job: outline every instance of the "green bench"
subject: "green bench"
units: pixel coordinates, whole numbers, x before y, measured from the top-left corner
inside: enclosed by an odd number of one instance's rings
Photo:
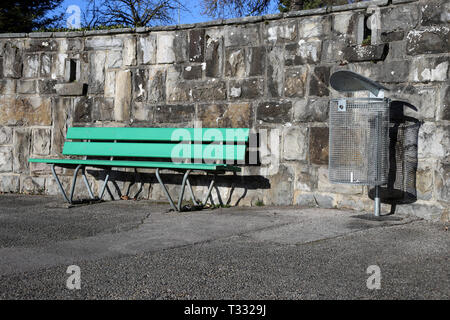
[[[51,171],[66,201],[72,205],[77,175],[80,170],[91,199],[101,200],[107,187],[112,168],[156,168],[156,177],[169,201],[172,208],[178,211],[182,211],[182,202],[186,185],[188,186],[192,200],[195,206],[204,206],[209,199],[217,174],[222,174],[229,171],[238,173],[241,169],[239,165],[245,164],[247,154],[250,130],[246,128],[104,128],[70,127],[67,132],[62,154],[73,159],[42,159],[30,158],[29,162],[47,163],[51,165]],[[193,171],[202,171],[212,175],[205,201],[199,202],[195,197],[189,179],[189,174]],[[177,205],[175,205],[160,175],[160,171],[164,169],[184,173]],[[107,172],[98,197],[94,196],[86,177],[84,169],[89,166],[103,169]],[[66,193],[55,171],[55,167],[75,168],[69,197]],[[74,159],[73,156],[82,156],[82,159]]]

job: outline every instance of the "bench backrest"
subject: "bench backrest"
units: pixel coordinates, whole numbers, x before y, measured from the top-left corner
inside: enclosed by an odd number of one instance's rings
[[[220,161],[233,162],[245,161],[250,130],[246,128],[120,128],[105,127],[101,128],[73,127],[68,129],[66,139],[71,141],[66,141],[63,150],[63,155],[73,155],[95,157],[128,157],[169,159],[176,162],[188,159],[209,163]]]

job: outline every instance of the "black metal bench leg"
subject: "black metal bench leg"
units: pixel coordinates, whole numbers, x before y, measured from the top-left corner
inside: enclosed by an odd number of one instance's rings
[[[51,170],[54,177],[57,183],[59,188],[65,199],[70,205],[71,203],[71,199],[70,201],[66,194],[66,193],[57,175],[55,169],[55,164],[52,164],[51,166]]]
[[[162,187],[165,194],[169,201],[172,208],[176,211],[177,211],[177,208],[174,203],[166,187],[162,181],[162,180],[159,174],[159,168],[157,168],[156,171],[156,175],[157,179]]]

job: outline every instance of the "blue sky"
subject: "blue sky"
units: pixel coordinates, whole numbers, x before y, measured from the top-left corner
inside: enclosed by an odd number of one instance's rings
[[[180,24],[184,24],[202,22],[212,20],[212,18],[201,14],[202,9],[201,7],[200,0],[185,0],[185,5],[191,12],[180,11]],[[82,11],[84,10],[88,1],[86,0],[65,0],[62,4],[60,8],[55,11],[61,12],[61,10],[65,11],[70,5],[75,5],[79,6]],[[278,11],[274,5],[270,13],[274,13]],[[175,15],[174,20],[176,24],[178,20],[178,15]]]

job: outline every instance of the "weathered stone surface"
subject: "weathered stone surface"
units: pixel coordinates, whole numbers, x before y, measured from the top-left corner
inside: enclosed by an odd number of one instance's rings
[[[329,89],[330,67],[322,66],[314,68],[314,72],[312,73],[309,85],[309,95],[312,96],[318,96],[320,97],[329,95]]]
[[[174,46],[173,46],[175,38],[173,34],[163,33],[157,35],[157,46],[156,59],[157,63],[171,63],[175,62],[175,57]]]
[[[29,168],[29,164],[28,159],[30,158],[31,140],[31,129],[26,129],[21,128],[14,130],[13,143],[13,152],[14,158],[13,163],[14,173],[24,173],[28,172]]]
[[[343,50],[344,54],[343,55],[344,59],[350,62],[376,61],[384,60],[388,52],[388,48],[389,48],[387,44],[381,44],[379,45],[365,45],[349,46]]]
[[[404,39],[405,33],[404,31],[394,31],[390,32],[382,32],[380,35],[381,41],[385,43],[388,42],[400,41]]]
[[[432,120],[435,118],[438,105],[437,96],[438,98],[438,90],[435,86],[409,85],[400,85],[393,87],[390,93],[390,97],[396,104],[403,103],[403,113],[407,116],[422,120]]]
[[[12,144],[13,130],[11,127],[8,127],[0,126],[0,145],[1,145]]]
[[[417,199],[422,200],[430,200],[432,196],[434,186],[433,179],[433,175],[434,171],[430,165],[419,161],[419,165],[416,174],[416,181]]]
[[[114,99],[112,98],[95,97],[93,102],[92,119],[95,121],[110,121],[114,120]]]
[[[147,84],[147,101],[151,103],[157,103],[164,102],[166,98],[166,70],[157,68],[153,68],[149,70],[149,76]]]
[[[329,99],[323,99],[311,98],[307,100],[304,99],[295,101],[294,104],[294,122],[326,122],[328,119],[329,103]]]
[[[298,30],[297,23],[294,19],[290,21],[277,21],[269,22],[265,27],[264,34],[265,40],[271,43],[278,43],[291,42],[297,40]]]
[[[302,18],[299,24],[299,30],[298,35],[299,39],[305,38],[316,37],[321,37],[331,33],[331,21],[330,16],[315,16]]]
[[[283,159],[288,160],[294,160],[301,161],[306,160],[307,156],[308,144],[308,129],[306,128],[289,127],[283,129]]]
[[[26,78],[34,78],[38,77],[39,73],[40,62],[39,61],[39,54],[26,54],[25,56],[24,54],[23,69],[23,77]]]
[[[297,165],[295,168],[295,177],[294,192],[298,193],[307,192],[311,192],[316,190],[318,185],[318,169],[317,167],[302,165]],[[308,143],[305,141],[305,145]]]
[[[137,47],[136,38],[134,37],[127,37],[123,39],[124,43],[124,47],[122,53],[122,61],[124,66],[132,66],[136,65],[137,59]]]
[[[358,32],[357,24],[359,15],[353,12],[343,12],[332,15],[332,19],[331,23],[332,31],[338,39],[343,37],[349,39],[350,43],[355,44],[357,39],[357,30]]]
[[[204,56],[205,34],[205,29],[195,29],[190,31],[189,32],[189,61],[192,62],[203,62],[204,60]]]
[[[428,158],[444,159],[450,156],[450,148],[447,147],[450,145],[450,126],[446,125],[437,125],[428,122],[423,124],[420,129],[419,133],[418,152],[419,159]]]
[[[83,95],[85,90],[84,89],[86,86],[86,84],[79,82],[72,82],[70,83],[62,83],[56,84],[55,83],[54,88],[57,94],[61,96],[81,96]]]
[[[17,80],[13,79],[0,79],[0,94],[7,95],[11,95],[16,93],[16,84]]]
[[[147,64],[152,64],[156,63],[156,54],[157,50],[156,43],[156,36],[155,34],[151,34],[147,36],[143,36],[138,38],[137,46],[138,54],[137,52],[138,59],[138,63]]]
[[[195,65],[193,66],[188,66],[183,69],[183,79],[188,80],[195,80],[200,79],[202,78],[203,70],[203,66],[201,65]]]
[[[268,62],[267,69],[267,81],[268,95],[271,97],[279,97],[283,96],[284,89],[283,76],[284,72],[283,71],[284,59],[283,55],[284,51],[282,47],[268,47],[267,58]]]
[[[157,106],[155,109],[155,115],[154,113],[155,122],[160,123],[185,123],[193,120],[195,116],[195,109],[193,105],[166,105],[162,106]]]
[[[40,77],[50,77],[51,75],[51,70],[52,62],[55,56],[47,53],[44,54],[42,54],[40,60]]]
[[[79,97],[81,98],[76,98],[74,101],[74,106],[73,121],[76,123],[91,122],[92,120],[93,98],[85,97]]]
[[[222,55],[223,47],[223,35],[220,33],[208,32],[206,35],[205,60],[206,65],[205,70],[206,77],[212,77],[216,78],[222,76],[223,60],[223,53]]]
[[[4,53],[3,60],[3,73],[4,77],[19,78],[22,76],[22,71],[23,65],[21,52],[19,48],[8,42],[7,42],[3,49]]]
[[[329,141],[329,131],[327,127],[311,127],[309,133],[309,158],[311,164],[326,165],[328,164],[328,155],[329,151],[328,147]]]
[[[420,30],[410,30],[406,37],[407,41],[406,53],[410,55],[414,55],[432,53],[444,53],[450,51],[450,43],[449,36],[450,28],[447,26],[429,26],[431,27],[426,27]]]
[[[259,25],[240,25],[238,26],[226,26],[224,34],[225,34],[225,47],[230,47],[234,46],[238,47],[247,46],[258,46],[260,42],[259,29]]]
[[[68,127],[72,126],[73,119],[72,98],[62,98],[58,97],[56,98],[52,98],[52,132],[53,130],[51,148],[52,154],[57,155],[61,155],[64,143],[67,130]]]
[[[29,52],[46,51],[54,52],[59,50],[59,43],[55,39],[51,39],[45,38],[47,39],[28,39],[25,41],[25,45],[24,47],[25,51]],[[65,50],[66,47],[67,49],[67,44],[65,47],[63,43],[63,45],[60,50]]]
[[[268,102],[260,103],[257,108],[257,120],[269,123],[286,123],[291,121],[292,117],[292,103],[288,101],[283,101],[281,102]]]
[[[243,48],[231,48],[226,50],[226,54],[225,75],[227,76],[237,78],[244,78],[246,69],[245,62],[245,53]]]
[[[440,162],[434,172],[434,185],[436,194],[439,199],[446,202],[450,202],[450,162]]]
[[[117,121],[128,121],[130,117],[132,85],[131,82],[131,70],[121,70],[116,73],[116,85],[115,89],[114,110],[114,119]]]
[[[344,57],[344,52],[349,45],[345,40],[338,40],[340,41],[334,40],[324,40],[322,46],[322,50],[321,61],[325,63],[331,63],[338,62],[341,64],[349,63]]]
[[[448,57],[438,57],[436,58],[417,58],[412,61],[410,76],[410,81],[418,82],[441,81],[448,81],[449,64],[450,64]]]
[[[389,32],[401,30],[408,30],[413,28],[417,26],[419,19],[420,15],[418,6],[414,4],[410,5],[405,5],[386,8],[381,8],[380,20],[381,32]]]
[[[12,172],[13,170],[13,154],[12,147],[6,146],[0,146],[0,172]]]
[[[3,108],[0,108],[0,125],[20,125],[24,126],[41,125],[46,126],[51,125],[51,108],[49,99],[40,97],[32,97],[28,98],[0,98],[0,104]]]
[[[37,128],[32,130],[32,154],[39,155],[47,155],[50,153],[51,131],[50,129],[44,128]]]
[[[43,177],[41,177],[21,176],[20,179],[20,191],[21,193],[30,194],[44,194],[45,188],[45,181],[46,179]]]
[[[108,69],[113,68],[119,68],[121,67],[123,62],[122,51],[114,50],[110,50],[112,51],[108,51],[106,61],[105,67]]]
[[[265,62],[266,56],[265,47],[249,47],[251,48],[247,48],[246,52],[247,70],[246,74],[251,77],[254,76],[263,76],[265,72]]]
[[[294,66],[306,64],[313,64],[318,63],[320,59],[321,53],[322,44],[320,40],[315,39],[306,41],[302,39],[297,43],[295,43],[286,45],[285,62],[285,66]]]
[[[441,92],[441,97],[442,97],[440,113],[439,118],[443,120],[450,120],[450,86],[446,86],[448,87],[443,88]]]
[[[188,61],[188,32],[186,31],[180,30],[182,31],[175,31],[174,34],[173,50],[175,55],[175,63],[183,63]]]
[[[104,89],[105,73],[105,69],[106,55],[104,51],[97,51],[90,54],[89,59],[90,70],[89,77],[88,88],[88,92],[93,94],[98,93],[103,93]]]
[[[253,99],[258,98],[263,96],[264,86],[264,79],[244,79],[242,80],[230,81],[229,88],[229,97],[232,99]]]
[[[328,167],[321,166],[318,170],[318,190],[321,191],[336,193],[349,194],[355,195],[363,193],[363,187],[355,185],[344,185],[338,184],[340,185],[330,183],[328,175]]]
[[[293,203],[293,191],[294,177],[295,173],[292,167],[283,165],[280,165],[277,174],[274,174],[267,177],[270,181],[271,188],[267,190],[264,194],[263,203],[269,205],[288,205]]]
[[[22,94],[31,94],[36,93],[36,81],[34,80],[18,80],[17,83],[17,93]]]
[[[429,1],[420,4],[420,9],[422,13],[421,21],[421,25],[426,26],[443,24],[450,23],[450,3],[445,0],[438,0],[434,1]]]
[[[226,82],[220,81],[209,80],[204,82],[199,83],[192,87],[192,94],[193,100],[197,102],[202,101],[215,101],[226,100],[227,96]]]
[[[11,175],[1,175],[0,178],[0,192],[9,193],[17,193],[19,192],[19,188],[20,180],[19,176]]]
[[[50,79],[46,79],[44,80],[38,80],[38,90],[39,94],[46,94],[44,95],[50,94],[54,94],[56,93],[55,86],[57,82],[56,80]]]
[[[286,70],[285,74],[284,93],[286,97],[303,97],[305,93],[305,89],[307,77],[307,68],[296,68],[292,69]]]
[[[198,110],[198,118],[202,123],[202,127],[242,128],[248,128],[252,126],[252,111],[251,104],[247,103],[241,103],[237,104],[232,104],[228,105],[224,104],[209,104],[199,105]]]
[[[134,101],[132,104],[131,111],[132,113],[131,117],[133,121],[144,122],[149,122],[153,121],[154,115],[153,116],[154,110],[154,106],[148,104],[144,102],[140,102]]]
[[[96,50],[113,49],[117,49],[122,47],[123,46],[123,42],[122,38],[118,37],[110,36],[98,36],[94,37],[88,37],[85,41],[85,49],[88,50]]]

